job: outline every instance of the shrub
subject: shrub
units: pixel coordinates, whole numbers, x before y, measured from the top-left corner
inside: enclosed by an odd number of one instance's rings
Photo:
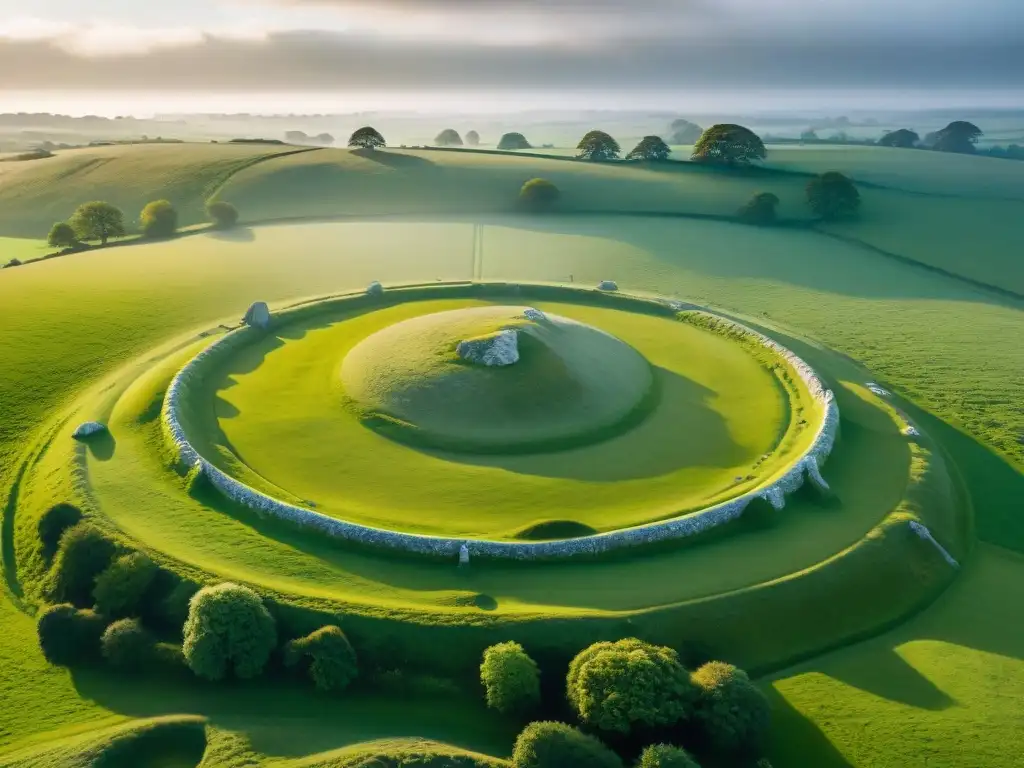
[[[136,615],[142,600],[157,573],[157,567],[144,553],[132,552],[116,559],[96,578],[95,587],[93,591],[97,609],[101,612],[113,618]]]
[[[63,533],[45,585],[47,594],[53,601],[70,602],[80,606],[92,605],[92,593],[96,577],[108,567],[116,552],[115,545],[94,527],[85,522],[79,522]]]
[[[519,643],[512,642],[493,645],[485,650],[480,670],[482,683],[485,689],[488,706],[504,714],[513,714],[529,712],[540,703],[540,683],[538,666]]]
[[[69,224],[65,222],[56,222],[50,230],[47,240],[48,245],[54,247],[63,248],[75,245],[78,241],[74,228]]]
[[[663,726],[673,724],[689,716],[697,693],[689,673],[681,664],[675,651],[666,647],[655,646],[634,638],[613,642],[602,642],[594,644],[577,655],[570,664],[567,681],[567,697],[583,723],[603,730],[627,733],[635,726]]]
[[[80,205],[69,221],[78,239],[83,240],[100,240],[102,245],[106,245],[110,237],[125,237],[124,217],[121,210],[110,204],[102,201],[95,201]]]
[[[813,178],[808,182],[806,190],[808,202],[815,214],[826,220],[833,220],[850,217],[856,214],[859,209],[861,201],[859,193],[853,182],[841,172],[830,171]]]
[[[695,671],[692,677],[700,692],[696,710],[696,716],[712,745],[719,750],[729,752],[756,750],[768,728],[770,720],[769,704],[765,696],[752,682],[744,671],[732,665],[720,662],[708,662]]]
[[[701,768],[687,751],[681,748],[664,744],[648,746],[642,753],[636,768]]]
[[[511,760],[512,768],[566,768],[573,766],[592,768],[622,768],[622,760],[599,740],[568,725],[556,722],[536,722],[528,725],[517,738]]]
[[[326,691],[343,690],[357,677],[358,667],[355,652],[346,636],[338,626],[327,625],[304,637],[290,642],[285,646],[285,662],[288,667],[294,667],[308,660],[308,673],[318,689]]]
[[[513,132],[504,134],[499,141],[496,149],[503,150],[521,150],[533,148],[524,135],[520,133]]]
[[[749,224],[765,226],[775,223],[777,219],[776,209],[780,201],[778,197],[772,193],[757,193],[738,211],[738,218],[742,221]]]
[[[220,680],[232,673],[239,678],[253,678],[261,672],[276,644],[276,631],[274,622],[259,596],[249,588],[229,583],[202,588],[191,598],[188,617],[185,624],[183,652],[188,666],[198,676],[211,680]]]
[[[173,205],[168,200],[160,200],[147,203],[140,215],[140,224],[144,237],[151,238],[167,238],[172,236],[177,232],[178,214]]]
[[[213,222],[216,228],[221,229],[230,229],[236,225],[239,217],[239,214],[235,206],[225,201],[212,201],[207,203],[206,208],[207,217]]]
[[[100,640],[106,626],[106,620],[100,615],[90,610],[79,610],[69,603],[47,606],[39,615],[37,623],[37,634],[40,647],[45,658],[52,664],[68,666],[95,659],[99,656]]]
[[[200,585],[190,580],[181,580],[164,590],[158,598],[154,619],[169,628],[174,628],[180,631],[188,618],[190,602],[192,598],[200,589]],[[160,581],[166,581],[175,578],[173,574],[162,572],[156,577]]]
[[[79,523],[83,518],[83,513],[76,505],[63,502],[50,507],[41,517],[37,525],[37,532],[41,543],[44,556],[48,559],[52,558],[58,547],[61,537],[66,530]]]
[[[560,190],[552,183],[544,179],[536,178],[526,182],[520,190],[520,202],[529,209],[537,211],[550,209],[560,198]]]
[[[101,648],[103,656],[112,667],[124,671],[138,671],[150,666],[154,659],[155,643],[152,637],[137,619],[123,619],[108,625],[101,638]]]

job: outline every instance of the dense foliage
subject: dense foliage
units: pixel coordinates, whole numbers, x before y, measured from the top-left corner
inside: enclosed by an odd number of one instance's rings
[[[83,607],[92,605],[92,595],[95,579],[108,567],[116,552],[115,545],[94,527],[85,522],[79,522],[63,533],[46,582],[46,594],[51,600],[71,603]]]
[[[914,131],[907,129],[900,129],[887,133],[879,139],[878,144],[882,146],[897,148],[912,148],[918,145],[921,140],[919,135]]]
[[[969,154],[976,151],[976,143],[983,133],[976,125],[965,121],[954,121],[931,136],[931,148],[938,151]]]
[[[480,137],[478,132],[474,130],[470,130],[465,137],[465,143],[469,146],[479,146],[480,142]]]
[[[676,723],[690,715],[697,694],[689,673],[681,664],[675,651],[666,647],[655,646],[634,638],[613,642],[602,642],[594,644],[577,655],[570,664],[567,682],[567,698],[583,723],[607,731],[629,732],[634,726],[664,726]]]
[[[532,147],[523,134],[514,132],[503,134],[496,148],[500,150],[516,150],[531,149]]]
[[[747,165],[756,160],[763,160],[766,156],[766,150],[761,138],[745,127],[733,124],[716,124],[705,131],[694,146],[692,157],[693,161],[733,166],[738,165]]]
[[[771,225],[777,221],[777,207],[780,201],[774,193],[756,193],[738,212],[738,218],[745,223],[764,226]]]
[[[566,768],[573,766],[592,768],[623,768],[621,759],[597,739],[563,723],[553,722],[535,722],[527,726],[520,734],[516,740],[511,761],[513,768]]]
[[[521,189],[519,201],[529,209],[539,211],[548,209],[560,199],[560,190],[551,182],[545,179],[535,178],[526,182]]]
[[[504,714],[515,714],[528,713],[540,703],[540,678],[538,666],[519,643],[507,642],[488,647],[484,652],[480,672],[488,706]]]
[[[806,190],[808,202],[814,213],[825,220],[834,220],[851,217],[858,212],[861,202],[859,193],[853,181],[840,172],[830,171],[815,177],[808,182]]]
[[[621,148],[617,141],[607,133],[599,130],[594,130],[589,132],[582,138],[577,146],[578,153],[577,158],[594,161],[607,161],[616,159],[620,156]]]
[[[731,752],[756,750],[767,732],[770,722],[770,710],[768,701],[743,670],[722,662],[709,662],[696,670],[692,677],[700,692],[695,715],[706,733],[711,744],[721,751]]]
[[[435,139],[435,145],[440,147],[463,146],[463,140],[456,130],[449,128],[440,132]]]
[[[695,144],[700,138],[703,133],[703,129],[698,125],[690,121],[683,119],[678,119],[673,121],[670,127],[671,134],[669,139],[669,143],[675,145],[688,145]]]
[[[140,215],[140,225],[143,235],[148,238],[154,239],[167,238],[172,236],[176,233],[178,224],[178,214],[173,205],[167,200],[158,200],[149,203],[144,207]]]
[[[349,147],[366,149],[372,150],[387,145],[382,135],[373,127],[367,126],[358,129],[351,134],[348,144]]]
[[[345,689],[358,675],[358,666],[355,652],[341,628],[329,624],[304,637],[289,642],[285,649],[285,664],[290,667],[295,667],[305,663],[310,677],[318,689],[326,691],[336,691]]]
[[[114,668],[125,671],[138,671],[144,669],[154,660],[155,648],[154,640],[138,619],[123,619],[108,625],[101,638],[101,648],[103,657]]]
[[[47,242],[49,246],[63,248],[72,246],[78,243],[78,238],[73,227],[69,224],[65,222],[58,222],[53,225],[48,235]]]
[[[96,579],[93,593],[97,610],[113,618],[136,615],[143,598],[157,573],[157,566],[143,553],[133,552],[117,558]]]
[[[664,744],[650,745],[643,751],[636,768],[701,768],[698,764],[685,749]]]
[[[72,216],[69,222],[79,240],[100,240],[102,245],[106,245],[109,239],[113,237],[124,237],[126,233],[123,211],[108,203],[100,201],[95,201],[81,205]]]
[[[81,610],[70,604],[50,605],[42,610],[37,620],[37,633],[40,647],[44,656],[50,663],[65,666],[69,666],[94,659],[99,655],[100,639],[106,627],[106,620],[100,615],[91,610]]]
[[[214,224],[219,229],[228,229],[236,225],[239,217],[239,213],[235,206],[227,201],[209,201],[205,208],[207,216]]]
[[[44,556],[51,558],[57,550],[61,537],[65,531],[80,522],[83,517],[82,511],[75,505],[68,503],[58,503],[45,511],[37,523],[37,531],[41,544]]]
[[[274,621],[259,596],[250,588],[228,583],[200,589],[191,599],[188,618],[185,624],[183,651],[188,666],[198,676],[211,680],[221,680],[233,673],[238,678],[252,678],[261,673],[276,644],[276,630]]]
[[[657,161],[663,161],[668,159],[671,153],[669,146],[658,136],[645,136],[626,156],[626,160]]]

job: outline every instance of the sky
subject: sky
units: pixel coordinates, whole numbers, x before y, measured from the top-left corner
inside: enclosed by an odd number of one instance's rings
[[[405,103],[415,108],[464,103],[529,106],[575,102],[592,106],[656,102],[658,93],[735,93],[800,92],[887,93],[892,100],[932,91],[1007,93],[1021,88],[1020,73],[1024,71],[1024,0],[685,0],[229,0],[175,0],[169,3],[134,0],[0,0],[0,109],[59,111],[59,103],[97,102],[94,96],[151,111],[161,105],[251,105],[271,95],[288,103],[344,93],[366,108]]]

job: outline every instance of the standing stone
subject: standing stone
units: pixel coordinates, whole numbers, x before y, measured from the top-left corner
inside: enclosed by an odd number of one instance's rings
[[[264,302],[255,302],[249,308],[244,315],[243,322],[247,326],[259,328],[265,330],[269,327],[271,317],[268,305]]]
[[[470,562],[470,552],[467,544],[463,543],[460,547],[459,552],[459,567],[468,567]]]
[[[384,289],[382,285],[379,281],[372,281],[369,285],[366,290],[367,295],[376,297],[380,296],[384,293]]]

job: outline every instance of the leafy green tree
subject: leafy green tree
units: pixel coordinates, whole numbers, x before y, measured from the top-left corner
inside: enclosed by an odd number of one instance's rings
[[[167,200],[160,200],[147,203],[140,215],[140,223],[144,238],[159,239],[172,237],[177,232],[178,214],[173,205]]]
[[[80,522],[83,518],[83,512],[76,506],[69,503],[59,503],[46,510],[37,523],[37,532],[41,543],[44,556],[49,559],[56,553],[61,537],[65,531]]]
[[[668,142],[673,145],[691,145],[696,143],[701,137],[703,130],[700,126],[690,121],[683,119],[676,119],[670,126],[671,135]]]
[[[387,145],[382,135],[373,127],[367,126],[357,129],[351,136],[348,143],[348,147],[372,150]]]
[[[907,129],[899,129],[887,133],[879,139],[878,144],[881,146],[897,148],[913,148],[919,144],[921,140],[919,135],[914,131]]]
[[[858,190],[852,181],[842,173],[835,171],[830,171],[815,177],[808,182],[806,189],[808,202],[814,213],[824,220],[831,221],[854,216],[860,208],[861,200]]]
[[[819,139],[817,132],[812,128],[810,128],[805,130],[801,133],[800,138],[803,141],[818,141]]]
[[[239,213],[235,206],[228,202],[216,200],[207,202],[206,207],[206,215],[213,222],[215,227],[219,229],[229,229],[233,227],[237,224],[239,217]]]
[[[37,633],[39,644],[44,656],[53,665],[70,666],[97,658],[100,650],[100,639],[106,627],[106,620],[100,615],[91,610],[80,610],[69,604],[59,604],[45,607],[40,613],[37,622]]]
[[[655,161],[663,161],[668,159],[672,151],[660,136],[645,136],[626,156],[626,160]]]
[[[463,146],[463,140],[456,130],[450,128],[441,131],[435,139],[435,145],[440,147]]]
[[[145,629],[138,619],[123,619],[108,625],[100,640],[102,655],[113,668],[125,671],[140,671],[151,665],[155,660],[155,640]]]
[[[682,666],[675,651],[666,647],[655,646],[634,638],[612,642],[602,642],[594,644],[577,655],[570,664],[567,680],[567,698],[584,724],[604,730],[628,733],[634,726],[665,726],[674,724],[690,716],[697,693],[688,671]]]
[[[780,201],[778,197],[772,193],[757,193],[738,211],[738,218],[745,223],[763,226],[771,225],[777,221],[777,207]]]
[[[499,141],[496,149],[503,150],[522,150],[531,149],[532,147],[523,134],[514,132],[504,134]]]
[[[61,535],[60,542],[45,584],[46,593],[51,600],[71,603],[81,606],[92,605],[92,594],[96,577],[108,567],[116,552],[115,545],[93,526],[83,521],[69,528]]]
[[[693,680],[700,692],[695,715],[714,747],[723,752],[745,752],[757,750],[768,730],[770,723],[770,706],[764,694],[757,688],[744,671],[732,665],[721,662],[708,662],[693,672]]]
[[[471,129],[466,135],[465,139],[465,143],[469,146],[475,147],[480,145],[480,137],[477,131]]]
[[[616,159],[620,156],[621,149],[617,141],[611,136],[605,132],[597,130],[592,130],[583,137],[577,146],[578,153],[577,158],[594,161],[607,161]]]
[[[642,753],[636,768],[700,768],[699,764],[693,759],[687,751],[681,748],[665,744],[649,745]]]
[[[519,643],[507,642],[490,646],[484,651],[480,672],[488,706],[504,714],[521,714],[531,712],[540,702],[540,679],[538,666]]]
[[[121,556],[114,560],[96,579],[93,592],[97,610],[114,619],[138,614],[142,601],[157,574],[158,568],[146,554],[134,552]]]
[[[516,740],[511,761],[512,768],[622,768],[623,764],[620,758],[599,740],[571,726],[556,722],[534,722],[525,727]]]
[[[257,594],[249,588],[228,582],[200,589],[190,601],[189,614],[184,627],[183,652],[188,666],[197,676],[211,680],[220,680],[232,673],[243,680],[261,674],[276,644],[276,630],[274,620]]]
[[[110,238],[124,237],[126,233],[123,211],[108,203],[99,201],[82,204],[72,216],[69,223],[80,240],[99,240],[105,246]]]
[[[550,209],[560,198],[560,190],[551,182],[545,179],[535,178],[526,182],[521,189],[519,198],[521,203],[529,210],[538,211],[544,211]]]
[[[285,646],[285,665],[292,668],[305,664],[306,670],[318,689],[326,691],[340,691],[347,687],[358,675],[358,665],[355,652],[351,644],[341,629],[333,624],[323,627],[304,637],[290,642]]]
[[[74,246],[79,242],[74,229],[69,223],[63,222],[58,222],[53,225],[48,236],[47,243],[52,247],[64,248]]]
[[[976,143],[983,133],[976,125],[965,121],[954,121],[936,133],[932,147],[935,151],[970,154],[976,152]]]
[[[756,160],[763,160],[766,156],[766,149],[761,139],[750,130],[742,126],[731,124],[718,124],[706,129],[694,147],[692,157],[694,161],[732,166],[747,165]]]

